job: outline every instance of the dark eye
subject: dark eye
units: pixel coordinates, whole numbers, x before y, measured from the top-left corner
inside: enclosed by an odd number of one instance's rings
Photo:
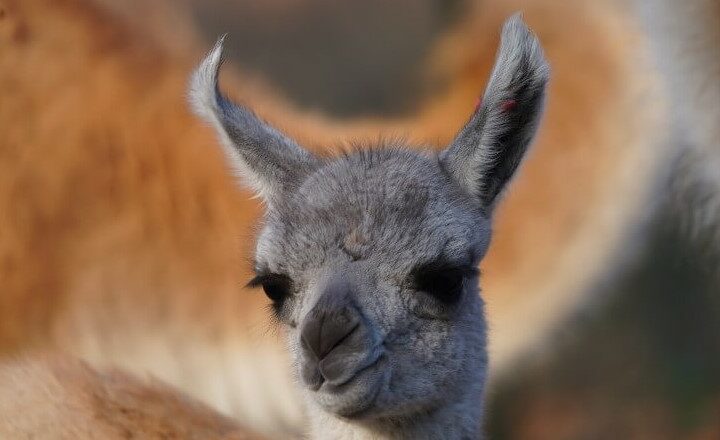
[[[462,293],[464,280],[468,271],[460,267],[453,266],[443,262],[433,262],[417,267],[413,272],[412,277],[414,289],[428,294],[444,304],[448,305],[456,303],[460,298]]]
[[[251,287],[257,287],[261,286],[267,297],[273,301],[273,305],[276,310],[279,310],[282,306],[287,297],[291,294],[292,288],[292,281],[287,275],[270,273],[271,274],[261,274],[252,279],[247,285]]]

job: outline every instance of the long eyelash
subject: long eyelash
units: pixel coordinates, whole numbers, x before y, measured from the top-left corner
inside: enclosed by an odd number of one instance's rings
[[[269,273],[260,273],[251,279],[245,286],[249,288],[253,288],[260,287],[263,283],[272,281],[277,280],[285,280],[289,278],[285,275],[281,274]]]
[[[251,279],[246,285],[247,288],[256,288],[261,286],[264,280],[265,282],[266,278],[266,275],[257,275]]]

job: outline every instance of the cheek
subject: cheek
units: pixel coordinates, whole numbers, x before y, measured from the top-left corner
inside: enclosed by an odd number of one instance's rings
[[[462,374],[465,368],[477,368],[480,361],[486,357],[486,331],[483,313],[483,303],[476,289],[468,289],[465,298],[457,305],[450,320],[417,318],[413,313],[400,324],[404,329],[403,336],[395,342],[395,350],[401,357],[400,361],[406,365],[413,365],[413,370],[419,374],[427,373],[436,383],[443,382],[457,374]]]
[[[284,336],[286,346],[290,355],[291,361],[294,365],[298,365],[301,358],[301,352],[299,330],[296,328],[286,328],[286,329],[283,336]]]
[[[476,238],[475,255],[472,256],[478,263],[484,258],[487,253],[489,248],[492,241],[492,231],[489,222],[483,226],[479,232],[479,236]]]
[[[426,320],[412,316],[402,322],[402,326],[396,329],[398,336],[392,343],[391,351],[393,356],[397,358],[397,362],[411,367],[417,374],[432,373],[439,365],[444,370],[453,369],[459,352],[464,352],[464,346],[447,322],[436,320]]]
[[[406,337],[398,338],[389,350],[390,362],[392,366],[390,389],[392,394],[406,403],[419,402],[424,402],[428,400],[442,399],[448,392],[455,392],[457,377],[464,374],[464,361],[466,357],[467,349],[465,343],[446,326],[430,326],[420,323],[408,326]],[[411,375],[403,373],[413,371]]]

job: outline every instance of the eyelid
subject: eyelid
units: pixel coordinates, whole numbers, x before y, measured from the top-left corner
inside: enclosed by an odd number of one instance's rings
[[[474,276],[478,276],[480,273],[480,271],[478,267],[473,265],[469,265],[469,266],[464,265],[459,267],[459,269],[463,271],[464,275],[470,277]]]
[[[411,272],[416,273],[422,270],[428,270],[436,272],[449,271],[459,271],[465,276],[474,276],[479,274],[479,269],[475,265],[463,263],[456,263],[445,260],[435,260],[417,265]]]
[[[291,278],[287,275],[274,273],[258,273],[245,286],[249,288],[253,288],[260,287],[263,283],[275,280],[280,280],[284,281],[291,282]]]

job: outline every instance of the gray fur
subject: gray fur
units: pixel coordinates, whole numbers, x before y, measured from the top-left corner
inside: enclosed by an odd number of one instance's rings
[[[539,42],[524,24],[519,13],[505,22],[501,38],[501,44],[487,88],[480,104],[471,118],[441,158],[448,169],[467,190],[478,197],[488,208],[492,208],[509,178],[513,175],[535,134],[543,108],[546,88],[549,77],[549,69]],[[509,104],[514,107],[503,108]]]
[[[222,51],[224,36],[222,36],[191,77],[189,90],[189,99],[196,114],[211,123],[215,128],[228,159],[235,172],[245,179],[246,183],[268,202],[272,202],[274,196],[285,191],[291,191],[317,164],[317,160],[308,152],[279,131],[257,118],[250,110],[234,104],[221,94],[218,87],[219,70],[223,62]]]
[[[517,167],[533,135],[541,112],[547,69],[538,42],[516,15],[504,27],[503,42],[483,104],[447,150],[439,154],[394,142],[320,161],[217,92],[217,72],[221,51],[221,40],[193,76],[191,94],[197,112],[215,124],[232,164],[258,184],[269,203],[256,247],[256,270],[261,278],[271,273],[292,281],[289,297],[276,305],[277,316],[287,329],[288,345],[308,407],[313,438],[481,438],[482,398],[487,369],[486,326],[476,270],[463,271],[456,302],[441,300],[418,287],[414,273],[431,262],[443,262],[439,267],[476,268],[488,249],[491,233],[489,212]],[[519,103],[512,111],[498,110],[498,105],[509,98]]]

